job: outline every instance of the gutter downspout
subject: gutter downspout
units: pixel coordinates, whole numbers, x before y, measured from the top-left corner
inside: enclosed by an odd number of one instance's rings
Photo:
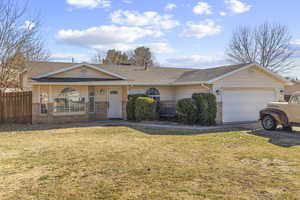
[[[206,89],[209,89],[210,91],[210,88],[204,85],[204,83],[199,84]]]

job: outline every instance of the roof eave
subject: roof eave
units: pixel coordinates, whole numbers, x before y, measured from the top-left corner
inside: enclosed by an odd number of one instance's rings
[[[277,79],[281,81],[287,85],[293,85],[293,83],[291,81],[287,80],[271,71],[263,67],[256,63],[251,63],[247,65],[244,65],[246,66],[240,68],[224,74],[220,76],[214,78],[206,82],[209,84],[212,84],[219,80],[220,80],[226,77],[238,72],[254,66],[256,66],[268,73],[275,77]]]
[[[31,78],[35,78],[35,79],[47,77],[53,75],[67,71],[78,68],[79,67],[86,66],[98,71],[114,76],[120,78],[124,80],[127,80],[127,77],[122,76],[118,74],[111,72],[99,67],[97,67],[91,64],[85,63],[81,63],[68,67],[64,68],[51,72],[46,73],[41,75],[34,76]]]

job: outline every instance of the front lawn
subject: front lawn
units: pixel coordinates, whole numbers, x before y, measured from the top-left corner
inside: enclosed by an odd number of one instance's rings
[[[8,132],[0,131],[0,200],[13,199],[17,200],[34,199],[84,199],[88,200],[92,199],[252,199],[300,199],[300,146],[296,142],[288,147],[280,146],[280,138],[266,138],[242,132],[199,133],[191,131],[173,130],[141,129],[126,127],[104,127],[90,126],[73,128],[69,127],[43,127],[39,130],[12,131]]]

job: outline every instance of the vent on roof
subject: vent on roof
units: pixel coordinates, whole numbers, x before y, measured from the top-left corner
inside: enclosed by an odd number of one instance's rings
[[[87,69],[82,69],[80,72],[80,73],[82,77],[86,77],[87,75]]]

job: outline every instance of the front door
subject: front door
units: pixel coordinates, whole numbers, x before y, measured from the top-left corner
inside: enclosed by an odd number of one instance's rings
[[[108,99],[108,118],[111,119],[121,119],[122,117],[122,98],[121,89],[111,89],[109,90]]]

